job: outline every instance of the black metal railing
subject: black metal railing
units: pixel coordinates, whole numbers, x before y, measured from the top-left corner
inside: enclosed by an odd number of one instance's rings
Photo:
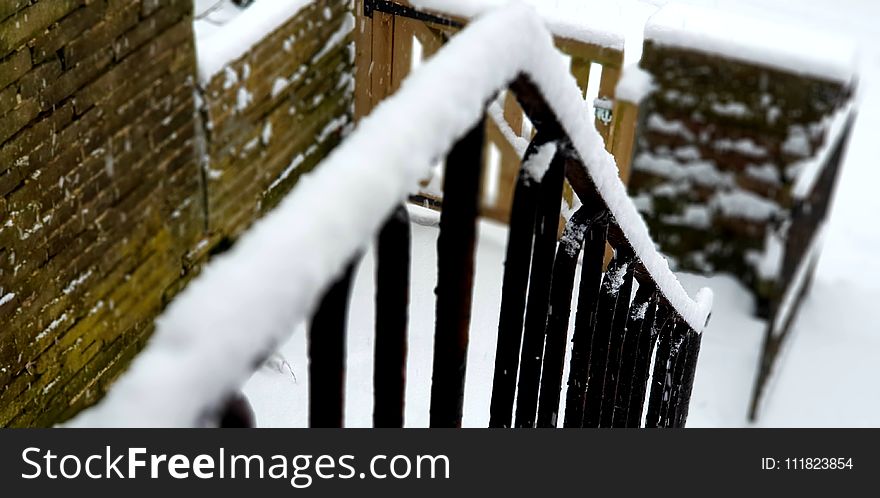
[[[509,86],[538,131],[523,160],[528,162],[541,146],[554,142],[557,149],[543,178],[537,183],[522,169],[515,190],[505,265],[489,426],[495,427],[613,427],[681,427],[685,425],[701,337],[669,303],[628,242],[563,129],[536,86],[524,75]],[[470,324],[479,187],[481,177],[484,123],[481,118],[448,153],[438,243],[438,277],[430,423],[433,428],[461,426]],[[375,399],[374,425],[383,427],[403,426],[409,246],[405,209],[399,208],[381,231],[378,246]],[[322,346],[310,345],[311,398],[310,421],[311,426],[340,426],[343,421],[345,305],[352,275],[350,271],[328,291],[312,323],[309,340]],[[578,262],[582,260],[563,422],[559,414],[573,290]],[[566,224],[561,242],[557,240],[563,180],[567,179],[583,204]],[[605,267],[606,244],[613,249],[613,256]]]

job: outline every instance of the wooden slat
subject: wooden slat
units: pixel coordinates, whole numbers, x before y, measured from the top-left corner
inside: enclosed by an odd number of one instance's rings
[[[608,66],[603,66],[598,94],[598,98],[610,100],[613,103],[615,99],[616,87],[620,77],[620,69]],[[596,118],[595,123],[597,130],[603,138],[607,150],[612,152],[613,141],[612,126],[605,124]]]
[[[407,342],[407,331],[410,272],[410,226],[408,212],[404,206],[399,206],[384,225],[379,234],[376,255],[376,299],[374,389],[374,404],[373,421],[375,427],[403,427]]]
[[[583,259],[576,317],[572,341],[572,350],[566,399],[566,407],[564,427],[583,427],[583,421],[591,352],[602,274],[603,260],[608,228],[607,219],[599,219],[590,228],[585,238]]]
[[[528,296],[521,354],[519,379],[518,383],[515,427],[534,427],[536,418],[539,384],[546,330],[552,272],[555,254],[565,165],[561,154],[556,154],[541,182],[539,203],[535,226],[535,238],[532,255],[532,265],[529,281]]]
[[[571,59],[570,70],[573,76],[575,77],[578,87],[581,91],[582,96],[586,97],[592,63],[589,59],[573,56]]]
[[[342,427],[344,414],[346,335],[346,325],[350,290],[355,264],[351,263],[341,277],[328,289],[313,316],[309,327],[308,336],[309,369],[310,375],[309,391],[310,395],[309,416],[310,427]]]
[[[355,119],[359,120],[371,112],[373,105],[372,98],[370,69],[372,62],[372,19],[363,15],[364,0],[357,0],[356,11],[356,27],[354,31],[355,45]]]
[[[621,68],[624,60],[624,52],[620,50],[568,38],[557,36],[554,39],[555,46],[564,53],[574,58],[591,61],[603,65],[604,67]]]
[[[612,145],[611,152],[614,157],[618,167],[620,178],[624,184],[628,184],[631,172],[631,168],[634,146],[636,125],[638,118],[638,105],[629,102],[617,100],[614,105],[612,140]]]
[[[391,86],[391,93],[396,92],[405,78],[409,75],[412,65],[412,50],[414,35],[414,24],[418,24],[417,21],[399,16],[395,16],[393,22],[393,46],[392,63]]]
[[[558,422],[560,394],[562,382],[573,291],[577,266],[585,235],[589,229],[594,214],[588,207],[584,206],[574,213],[566,225],[565,232],[558,245],[553,270],[550,297],[550,309],[547,321],[547,327],[544,363],[542,368],[537,423],[537,427],[556,427]]]
[[[479,205],[480,180],[482,176],[483,152],[485,125],[483,118],[455,145],[447,158],[444,182],[444,204],[441,213],[438,243],[438,271],[433,371],[430,414],[430,427],[460,427],[462,414],[467,351],[472,300],[474,253]]]
[[[526,299],[531,262],[531,256],[535,221],[540,190],[540,184],[531,180],[527,173],[520,171],[512,204],[503,280],[492,394],[489,427],[510,427],[513,409],[519,363],[519,354],[521,346]],[[546,140],[542,135],[538,135],[528,148],[524,161],[528,160]]]
[[[378,11],[373,11],[372,34],[372,61],[370,67],[369,74],[371,81],[371,108],[376,106],[390,94],[392,81],[393,43],[393,30],[394,16]]]

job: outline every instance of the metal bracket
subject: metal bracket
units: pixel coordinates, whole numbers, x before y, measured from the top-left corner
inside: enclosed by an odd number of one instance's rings
[[[607,126],[612,122],[613,116],[613,102],[609,99],[600,97],[600,98],[595,99],[593,104],[594,108],[595,117],[605,125]]]
[[[462,28],[463,24],[450,19],[419,11],[410,7],[404,6],[388,0],[364,0],[364,16],[371,18],[374,10],[377,11],[430,23],[457,28]]]

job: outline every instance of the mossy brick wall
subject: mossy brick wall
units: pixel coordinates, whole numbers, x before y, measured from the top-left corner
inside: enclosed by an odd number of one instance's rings
[[[213,243],[233,239],[261,213],[275,205],[283,194],[290,190],[300,176],[314,167],[342,138],[352,120],[353,108],[353,69],[354,51],[351,30],[354,25],[351,2],[347,0],[322,0],[308,5],[242,57],[230,64],[204,84],[202,106],[206,132],[206,173],[208,224]]]
[[[199,89],[197,83],[191,0],[4,0],[0,2],[0,426],[44,426],[59,423],[97,400],[144,344],[152,330],[154,318],[198,271],[211,254],[221,250],[292,187],[300,175],[314,167],[342,138],[351,121],[353,84],[350,1],[342,0],[315,1]]]
[[[200,168],[195,156],[195,59],[191,0],[1,0],[0,5],[0,343],[0,426],[46,426],[63,420],[95,400],[141,346],[151,331],[154,318],[181,285],[187,255],[203,236],[204,224]]]
[[[849,85],[796,74],[764,66],[732,60],[699,51],[656,44],[647,40],[640,66],[653,75],[656,89],[641,105],[630,190],[662,250],[676,262],[679,269],[701,272],[723,271],[736,275],[756,293],[759,314],[766,314],[766,300],[776,298],[780,287],[774,276],[760,270],[762,259],[773,256],[770,244],[784,245],[794,202],[791,191],[797,171],[793,165],[816,153],[826,138],[826,129],[820,124],[845,104],[852,94]]]

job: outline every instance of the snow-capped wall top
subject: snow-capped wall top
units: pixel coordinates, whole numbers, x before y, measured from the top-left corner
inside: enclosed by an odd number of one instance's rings
[[[744,61],[828,80],[846,83],[851,82],[857,66],[857,52],[854,40],[808,29],[804,27],[773,22],[759,18],[721,10],[672,3],[665,6],[650,18],[645,27],[645,39],[660,44],[688,48]]]
[[[199,77],[203,83],[207,82],[224,67],[242,56],[267,35],[280,27],[303,8],[315,0],[258,0],[246,8],[237,7],[229,0],[196,0],[194,28],[196,34]]]
[[[620,12],[613,3],[606,0],[409,0],[413,6],[462,17],[471,18],[489,10],[514,2],[524,2],[535,8],[551,32],[555,35],[574,40],[622,51],[624,47],[624,31],[620,16]]]

